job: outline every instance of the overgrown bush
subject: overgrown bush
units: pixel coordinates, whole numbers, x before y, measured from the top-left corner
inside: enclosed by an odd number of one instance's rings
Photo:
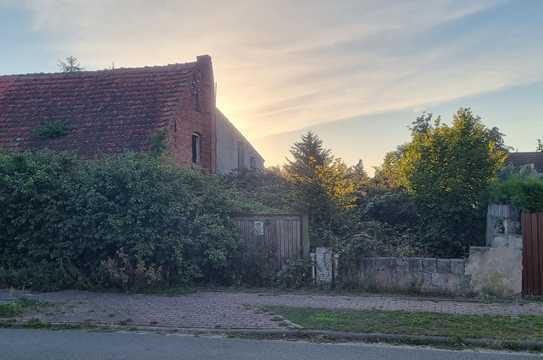
[[[243,171],[240,173],[233,173],[222,177],[222,186],[225,187],[227,195],[235,208],[242,214],[261,213],[287,213],[297,210],[293,204],[293,194],[295,190],[294,186],[284,177],[278,169],[266,169],[260,170]]]
[[[417,255],[417,245],[415,241],[416,237],[414,232],[404,231],[399,231],[394,227],[386,223],[375,221],[368,221],[357,224],[357,232],[340,241],[338,250],[344,262],[357,261],[363,257],[382,256],[413,256]]]
[[[309,286],[312,280],[312,263],[310,259],[299,259],[297,260],[288,260],[281,270],[275,275],[275,286],[283,288],[298,289]]]
[[[277,250],[272,243],[263,241],[258,243],[246,244],[241,245],[240,257],[236,263],[238,267],[234,270],[237,277],[236,281],[237,285],[246,285],[254,287],[270,287],[274,285],[275,281],[280,265],[276,255]]]
[[[237,229],[231,218],[233,211],[231,204],[221,190],[218,179],[187,169],[179,169],[156,158],[144,155],[127,154],[98,160],[80,160],[75,155],[46,152],[28,153],[0,155],[0,251],[0,286],[30,287],[40,289],[113,287],[127,290],[157,287],[182,286],[194,282],[228,283],[233,276],[230,268],[238,250]]]
[[[531,212],[543,212],[543,178],[532,176],[525,177],[521,176],[513,176],[501,182],[496,182],[492,187],[490,191],[490,198],[492,202],[511,205],[519,209]]]
[[[403,230],[416,228],[419,219],[418,218],[416,205],[412,198],[404,191],[400,190],[389,190],[385,191],[377,191],[371,193],[361,201],[359,208],[360,212],[360,216],[363,221],[377,221],[397,228]]]

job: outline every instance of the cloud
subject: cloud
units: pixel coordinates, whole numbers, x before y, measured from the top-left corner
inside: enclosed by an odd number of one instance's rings
[[[33,20],[33,29],[46,34],[51,47],[55,48],[59,58],[71,54],[78,56],[86,67],[104,68],[114,62],[118,66],[134,66],[192,61],[196,55],[208,53],[213,56],[218,86],[218,105],[249,138],[257,138],[351,117],[412,107],[421,108],[424,104],[439,102],[535,80],[540,74],[537,61],[526,64],[526,58],[515,56],[515,52],[500,52],[499,47],[486,44],[494,29],[453,37],[446,43],[426,41],[425,37],[431,33],[507,3],[499,0],[398,0],[394,1],[360,0],[329,1],[325,0],[233,0],[229,1],[159,0],[154,1],[140,0],[23,0],[16,3],[28,10]],[[521,49],[536,59],[541,56],[541,49]],[[485,51],[466,53],[466,49],[478,45]]]

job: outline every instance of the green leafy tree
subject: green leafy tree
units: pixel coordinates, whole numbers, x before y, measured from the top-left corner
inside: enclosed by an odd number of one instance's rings
[[[460,109],[454,116],[451,126],[441,123],[440,118],[433,118],[431,114],[425,114],[417,119],[412,126],[412,140],[405,148],[399,162],[398,184],[407,190],[416,202],[418,214],[421,220],[419,233],[427,251],[432,254],[442,256],[462,256],[470,245],[481,243],[484,236],[484,218],[485,208],[484,195],[504,164],[507,152],[502,135],[497,128],[487,128],[478,116],[474,115],[470,109]]]
[[[400,168],[399,164],[405,150],[405,145],[397,146],[397,149],[386,154],[382,165],[375,168],[375,174],[372,180],[372,184],[377,188],[394,189],[398,188],[400,186],[399,182],[400,176]]]

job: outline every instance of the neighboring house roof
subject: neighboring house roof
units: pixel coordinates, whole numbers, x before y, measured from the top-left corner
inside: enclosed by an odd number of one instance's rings
[[[508,154],[508,163],[509,163],[515,166],[521,166],[533,164],[533,165],[538,172],[543,172],[543,152],[512,152]]]
[[[184,98],[191,97],[191,81],[196,63],[191,63],[152,67],[63,73],[0,76],[0,148],[11,150],[43,147],[44,145],[55,150],[75,150],[83,155],[90,156],[101,153],[121,152],[125,150],[139,151],[147,148],[152,134],[167,124],[181,108]],[[67,135],[53,139],[44,139],[35,135],[35,129],[50,121],[64,122],[69,130]]]

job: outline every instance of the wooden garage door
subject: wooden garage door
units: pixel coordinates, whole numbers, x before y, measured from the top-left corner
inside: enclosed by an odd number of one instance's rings
[[[523,295],[536,296],[543,296],[543,213],[522,213],[522,220],[523,248]]]

